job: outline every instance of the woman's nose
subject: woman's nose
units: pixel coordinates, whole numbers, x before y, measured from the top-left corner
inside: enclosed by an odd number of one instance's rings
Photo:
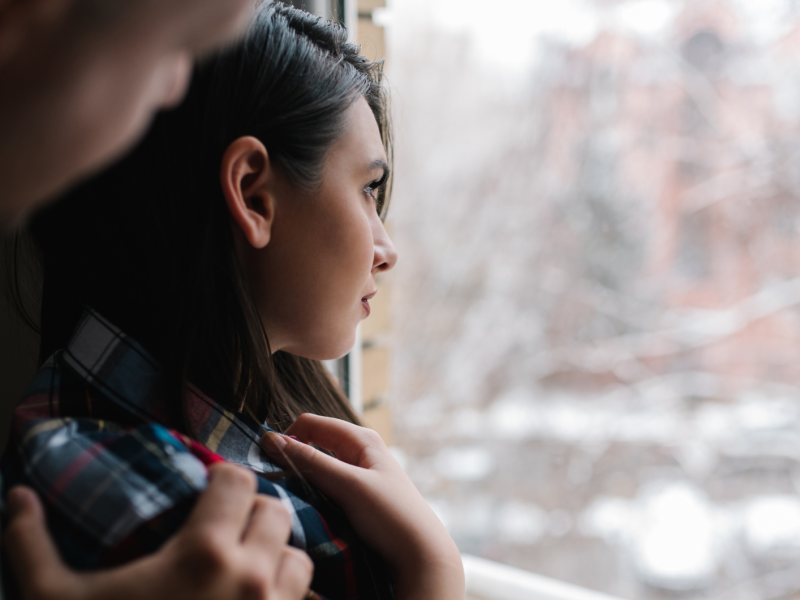
[[[394,267],[398,259],[398,253],[382,222],[379,223],[374,241],[374,249],[373,272],[381,272],[390,270]]]

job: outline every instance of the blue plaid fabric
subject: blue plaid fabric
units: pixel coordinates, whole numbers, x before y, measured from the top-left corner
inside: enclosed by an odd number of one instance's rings
[[[7,487],[21,482],[36,489],[45,502],[49,526],[67,564],[79,569],[116,565],[154,551],[184,523],[198,494],[206,487],[207,464],[225,459],[263,474],[281,471],[262,451],[258,442],[265,427],[245,415],[233,413],[192,387],[189,394],[188,417],[198,439],[194,440],[167,427],[167,400],[159,388],[160,374],[158,363],[141,346],[94,311],[87,311],[68,346],[54,355],[38,373],[15,412],[9,444],[0,469]],[[292,477],[271,481],[259,476],[259,492],[279,498],[293,517],[291,544],[306,551],[315,563],[314,593],[329,600],[394,598],[394,588],[383,562],[359,540],[339,508],[299,478]]]

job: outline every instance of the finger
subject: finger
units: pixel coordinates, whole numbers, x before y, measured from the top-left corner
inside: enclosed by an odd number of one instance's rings
[[[9,493],[7,498],[11,516],[4,538],[5,553],[11,563],[24,598],[38,597],[43,589],[63,589],[70,576],[46,528],[44,512],[40,502],[33,490],[23,487],[15,487]]]
[[[297,420],[286,430],[284,434],[295,436],[304,443],[313,443],[325,449],[333,451],[340,460],[350,464],[370,468],[365,463],[369,458],[369,449],[385,449],[385,445],[379,435],[372,430],[338,419],[306,413],[299,416]]]
[[[306,597],[313,577],[313,563],[306,553],[295,548],[286,546],[282,553],[275,582],[276,599],[285,600],[298,600]]]
[[[182,531],[186,530],[193,534],[213,532],[212,534],[235,539],[236,543],[240,540],[249,520],[256,494],[256,479],[253,473],[241,467],[228,463],[218,463],[209,468],[209,483],[206,489],[200,496]]]
[[[290,536],[292,523],[290,514],[280,500],[264,495],[258,495],[254,503],[251,518],[242,543],[258,553],[264,565],[275,565]]]
[[[286,467],[292,467],[298,471],[314,485],[339,503],[347,496],[343,490],[351,490],[354,480],[354,467],[324,453],[308,445],[274,432],[266,432],[261,439],[261,446],[279,465]]]

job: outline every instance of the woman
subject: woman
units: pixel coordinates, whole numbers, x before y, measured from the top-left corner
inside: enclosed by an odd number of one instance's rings
[[[41,252],[45,283],[42,311],[42,357],[50,356],[17,411],[11,451],[4,464],[5,477],[33,485],[47,501],[53,532],[67,561],[77,567],[116,564],[155,549],[180,525],[205,478],[205,465],[225,459],[260,471],[259,491],[282,499],[292,516],[292,544],[305,550],[314,562],[313,590],[329,598],[374,598],[397,597],[454,598],[463,596],[463,574],[454,544],[375,435],[355,425],[356,417],[318,360],[339,357],[352,346],[358,321],[368,315],[375,275],[392,267],[397,256],[380,220],[386,204],[391,145],[379,64],[366,62],[339,27],[281,5],[262,5],[246,41],[199,66],[184,104],[159,118],[149,134],[131,155],[34,218],[29,229]],[[334,451],[340,461],[286,437],[268,433],[259,447],[263,424]],[[285,477],[276,463],[302,476]]]

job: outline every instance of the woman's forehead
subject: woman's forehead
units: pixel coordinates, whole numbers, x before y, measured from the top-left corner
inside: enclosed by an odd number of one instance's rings
[[[345,124],[342,136],[332,148],[332,152],[343,151],[354,159],[364,163],[366,169],[377,160],[386,163],[386,153],[376,119],[365,98],[361,97],[348,108],[344,116]]]

